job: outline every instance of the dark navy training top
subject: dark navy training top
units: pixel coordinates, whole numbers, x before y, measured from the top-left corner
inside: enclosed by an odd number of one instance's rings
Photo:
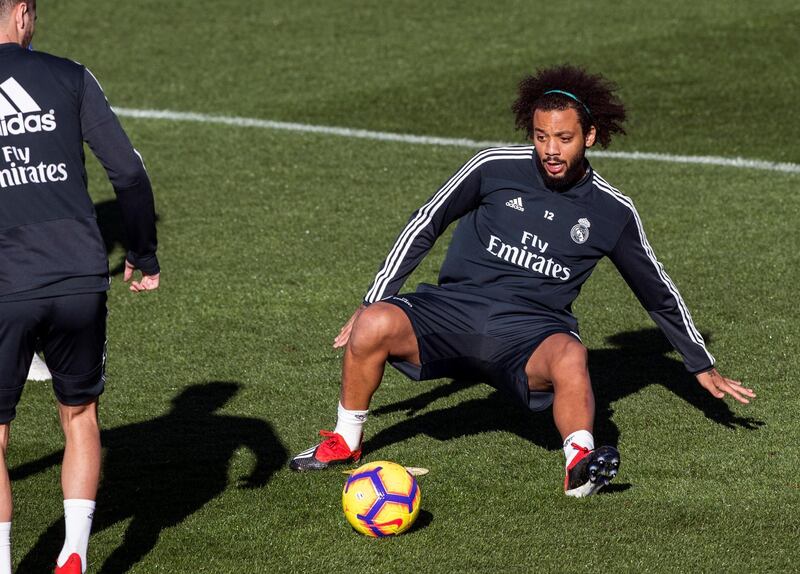
[[[437,281],[442,288],[481,295],[528,312],[555,317],[577,332],[577,322],[570,309],[582,286],[602,257],[609,257],[652,318],[681,355],[688,370],[694,373],[709,369],[714,363],[678,290],[653,253],[633,203],[590,168],[582,181],[563,193],[547,189],[535,165],[536,153],[533,146],[515,146],[483,150],[473,157],[413,215],[397,239],[365,297],[366,304],[396,295],[404,282],[451,222],[459,220]]]
[[[132,146],[93,75],[83,65],[44,53],[26,50],[14,43],[0,44],[0,302],[108,290],[108,266],[104,243],[97,224],[94,207],[88,194],[83,142],[87,142],[107,173],[120,205],[129,246],[127,259],[146,274],[154,274],[159,271],[153,197],[150,182],[141,158]]]

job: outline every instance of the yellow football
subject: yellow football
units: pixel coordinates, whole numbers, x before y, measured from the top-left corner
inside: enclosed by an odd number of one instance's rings
[[[378,461],[363,465],[351,473],[343,487],[342,502],[345,516],[355,530],[367,536],[382,537],[400,534],[408,530],[417,518],[420,509],[421,493],[416,479],[401,465],[386,461]]]

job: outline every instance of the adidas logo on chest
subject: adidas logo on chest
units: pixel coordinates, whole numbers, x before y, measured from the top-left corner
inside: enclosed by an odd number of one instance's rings
[[[517,197],[517,198],[507,201],[505,205],[521,212],[525,211],[522,201],[521,197]]]

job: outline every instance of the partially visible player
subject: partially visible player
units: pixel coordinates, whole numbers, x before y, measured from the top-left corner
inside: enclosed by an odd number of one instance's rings
[[[358,460],[370,401],[381,381],[386,361],[414,380],[451,378],[485,381],[510,394],[534,412],[550,408],[563,441],[566,468],[564,486],[566,495],[580,497],[594,494],[615,476],[621,459],[613,446],[595,448],[593,432],[595,409],[587,357],[571,307],[582,286],[602,257],[608,257],[705,389],[718,399],[728,395],[745,404],[755,395],[751,390],[719,374],[683,299],[653,252],[633,202],[605,181],[590,165],[584,153],[598,141],[605,148],[614,134],[624,133],[625,110],[609,81],[578,68],[564,66],[541,70],[521,81],[514,109],[517,127],[525,131],[534,145],[484,149],[469,161],[412,216],[381,266],[360,307],[342,329],[333,346],[345,348],[337,423],[334,432],[322,431],[324,441],[295,456],[289,466],[296,471],[315,470]],[[458,221],[436,285],[421,284],[415,292],[398,295],[399,289],[449,224]]]
[[[107,256],[87,187],[83,142],[87,143],[108,173],[120,205],[129,242],[124,278],[133,292],[154,290],[160,283],[153,195],[146,170],[108,103],[96,79],[82,64],[28,49],[35,31],[36,0],[0,0],[0,459],[0,574],[11,573],[10,544],[12,498],[5,458],[10,426],[38,340],[52,376],[65,442],[61,481],[64,498],[66,537],[54,570],[59,574],[78,574],[86,570],[86,556],[99,479],[101,454],[97,404],[105,384],[106,298],[109,282]],[[135,269],[141,270],[141,279],[133,280]]]

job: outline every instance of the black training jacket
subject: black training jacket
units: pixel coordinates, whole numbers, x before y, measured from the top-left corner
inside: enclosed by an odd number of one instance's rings
[[[129,246],[128,259],[146,274],[159,272],[153,196],[149,179],[142,160],[128,139],[96,79],[85,67],[75,62],[8,43],[0,45],[0,302],[107,290],[109,281],[107,256],[87,187],[83,142],[87,143],[107,172],[121,208]]]
[[[368,304],[394,295],[451,222],[459,220],[437,281],[443,288],[483,295],[512,311],[545,314],[563,321],[574,332],[579,327],[570,307],[600,259],[608,256],[657,325],[681,355],[688,370],[694,373],[709,369],[714,363],[679,292],[654,254],[632,201],[610,185],[591,168],[577,185],[563,192],[550,191],[544,184],[535,164],[537,156],[533,146],[513,146],[484,150],[473,157],[413,215],[394,244],[365,297]]]

